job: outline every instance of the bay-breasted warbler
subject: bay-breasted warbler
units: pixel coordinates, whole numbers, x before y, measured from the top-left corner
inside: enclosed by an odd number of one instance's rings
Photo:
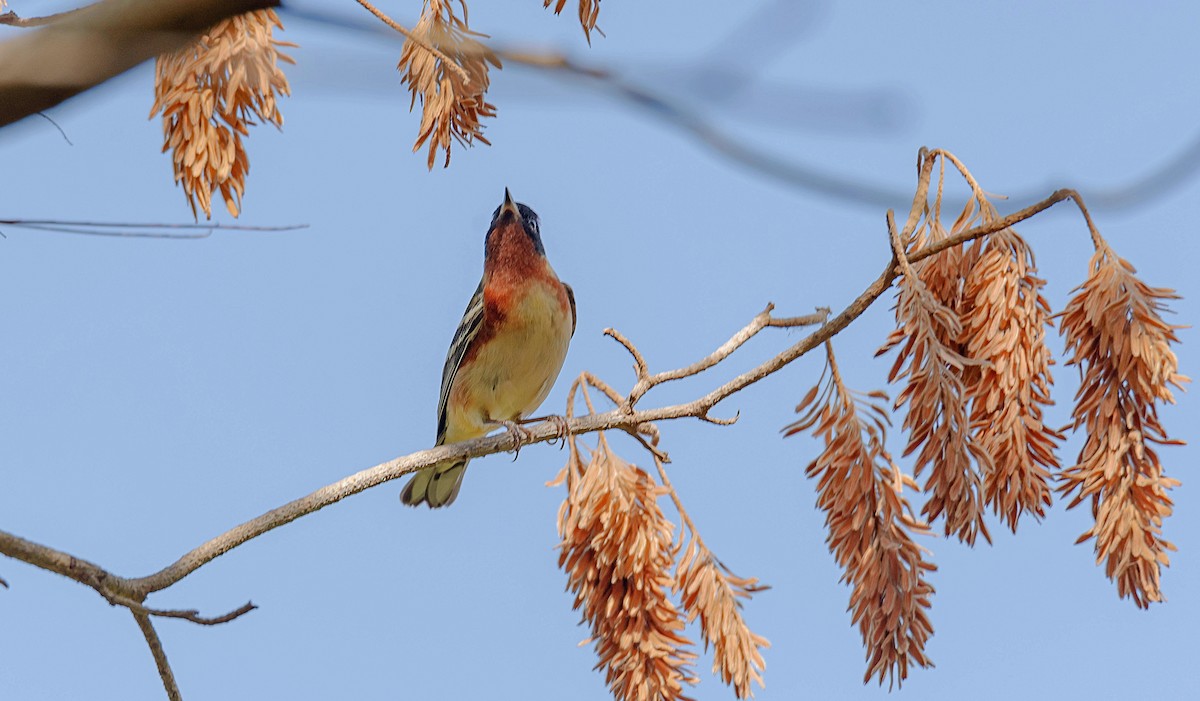
[[[438,410],[437,446],[480,437],[501,426],[517,432],[516,422],[528,417],[544,401],[561,370],[576,323],[575,299],[571,287],[560,281],[545,256],[538,215],[525,204],[515,203],[506,187],[504,201],[495,211],[485,239],[484,274],[452,339],[444,367]],[[414,506],[423,502],[434,508],[450,505],[457,497],[468,460],[436,465],[419,471],[410,479],[401,495],[403,503]]]

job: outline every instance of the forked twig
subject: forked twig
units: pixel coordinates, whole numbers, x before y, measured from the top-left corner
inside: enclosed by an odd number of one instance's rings
[[[651,375],[643,356],[634,344],[613,328],[605,329],[604,333],[621,343],[633,356],[637,373],[637,381],[629,395],[619,406],[622,411],[630,413],[638,401],[651,389],[663,383],[696,375],[720,363],[762,330],[769,327],[780,328],[821,324],[827,319],[829,310],[824,308],[813,315],[781,318],[772,317],[771,312],[775,309],[774,304],[769,304],[748,325],[733,335],[728,341],[713,352],[688,366]],[[706,416],[700,416],[704,420],[720,424],[734,423],[736,418],[730,420],[712,419]]]

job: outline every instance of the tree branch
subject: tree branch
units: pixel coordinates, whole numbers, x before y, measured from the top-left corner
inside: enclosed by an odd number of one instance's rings
[[[436,464],[497,453],[511,448],[511,436],[501,434],[419,451],[365,469],[243,523],[203,543],[158,572],[132,580],[118,577],[90,562],[0,531],[0,553],[66,576],[96,589],[108,598],[115,593],[136,600],[169,587],[217,557],[276,528],[366,490]],[[575,435],[616,429],[635,434],[644,424],[689,417],[719,423],[727,420],[709,418],[709,411],[723,400],[784,367],[844,329],[886,291],[899,272],[894,254],[881,275],[839,314],[789,348],[691,402],[639,411],[634,406],[647,390],[638,388],[698,374],[720,362],[762,329],[779,324],[767,308],[713,353],[686,367],[649,376],[641,361],[641,376],[622,406],[608,412],[567,419],[568,432]],[[1007,228],[1073,195],[1073,191],[1059,191],[1041,202],[995,222],[968,230],[908,256],[913,263],[947,248]],[[900,240],[905,240],[915,229],[925,205],[934,158],[925,158],[922,164],[917,191]],[[531,427],[526,445],[558,439],[561,429],[553,420]],[[811,317],[802,317],[796,323],[811,323]]]
[[[361,471],[251,519],[194,548],[169,566],[144,577],[128,579],[112,574],[100,566],[46,546],[0,531],[0,553],[67,577],[91,587],[112,604],[130,608],[150,646],[169,696],[177,699],[179,692],[149,617],[154,616],[179,618],[207,626],[230,621],[254,609],[251,602],[222,616],[205,618],[193,610],[161,610],[142,606],[148,595],[169,587],[221,555],[272,530],[363,491],[432,465],[501,452],[512,448],[512,436],[503,434],[418,451]],[[651,409],[636,409],[637,403],[654,385],[699,374],[723,361],[765,327],[789,327],[819,323],[828,316],[828,310],[805,317],[773,318],[771,304],[715,351],[686,367],[650,375],[645,359],[633,343],[611,328],[605,332],[623,345],[635,359],[636,384],[624,398],[605,383],[585,373],[580,379],[602,390],[618,407],[605,413],[573,416],[574,386],[569,397],[567,418],[554,417],[530,429],[525,444],[551,441],[561,437],[565,426],[569,436],[618,429],[637,437],[659,460],[667,457],[642,435],[656,436],[655,422],[689,417],[723,425],[736,420],[711,418],[708,413],[721,401],[772,374],[839,333],[876,301],[903,271],[897,252],[926,215],[932,168],[942,153],[922,150],[918,162],[918,184],[904,229],[897,234],[892,212],[888,212],[888,237],[897,243],[883,272],[848,306],[809,335],[773,357],[690,402]],[[907,261],[916,262],[947,249],[1012,226],[1068,198],[1076,202],[1086,218],[1094,237],[1098,236],[1079,195],[1072,190],[1060,190],[1034,205],[911,253]]]
[[[182,701],[182,697],[158,635],[148,615],[134,611],[132,614],[144,636],[153,656],[165,690],[170,701]]]
[[[52,107],[125,71],[150,58],[175,50],[220,20],[243,13],[279,5],[278,0],[108,0],[64,14],[38,30],[0,44],[0,127]]]

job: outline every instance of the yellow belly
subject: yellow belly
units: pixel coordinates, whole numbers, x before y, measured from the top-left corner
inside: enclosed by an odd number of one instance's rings
[[[494,428],[497,420],[515,421],[530,415],[542,404],[553,385],[564,363],[572,332],[572,319],[562,308],[557,288],[539,281],[513,303],[500,326],[469,363],[460,369],[455,379],[448,405],[446,443],[482,436]]]

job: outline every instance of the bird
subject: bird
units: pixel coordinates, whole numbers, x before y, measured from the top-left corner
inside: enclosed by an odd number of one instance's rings
[[[540,233],[540,218],[529,206],[514,201],[509,190],[505,188],[504,201],[494,212],[485,240],[483,276],[450,343],[443,371],[438,410],[436,446],[481,437],[502,426],[513,434],[518,448],[525,432],[517,423],[539,409],[562,369],[576,325],[576,306],[573,288],[560,280],[547,259]],[[400,496],[405,505],[439,508],[455,502],[469,460],[463,459],[424,468],[411,477]]]

